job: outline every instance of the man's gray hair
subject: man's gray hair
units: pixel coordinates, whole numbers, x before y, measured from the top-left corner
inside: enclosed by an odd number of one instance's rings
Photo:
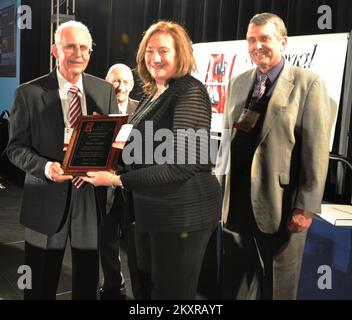
[[[76,28],[80,29],[85,33],[86,33],[89,39],[89,45],[91,49],[93,41],[91,35],[87,26],[82,23],[78,21],[70,20],[59,25],[55,32],[55,44],[60,44],[62,40],[62,31],[67,28]]]
[[[283,21],[278,15],[271,13],[263,12],[265,13],[260,13],[253,16],[250,21],[249,24],[251,24],[259,26],[265,25],[270,22],[274,24],[276,28],[277,34],[279,36],[287,36],[287,30],[285,25]]]
[[[114,77],[114,74],[118,72],[123,72],[123,71],[127,73],[130,77],[132,82],[133,82],[133,73],[131,69],[131,68],[124,64],[120,63],[119,63],[111,66],[106,76],[106,80],[115,78]]]

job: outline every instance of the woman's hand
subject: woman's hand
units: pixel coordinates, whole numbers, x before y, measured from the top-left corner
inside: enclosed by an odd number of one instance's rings
[[[108,186],[112,185],[112,179],[114,175],[114,174],[108,171],[99,171],[95,172],[87,172],[87,176],[83,176],[81,177],[84,181],[92,184],[95,186]]]
[[[92,184],[95,186],[110,186],[115,187],[120,185],[120,177],[111,172],[107,171],[99,171],[95,172],[87,172],[87,176],[83,176],[81,177],[84,181]]]

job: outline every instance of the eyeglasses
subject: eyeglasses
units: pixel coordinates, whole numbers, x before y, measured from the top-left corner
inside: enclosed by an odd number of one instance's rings
[[[77,49],[79,49],[81,54],[84,56],[88,56],[94,51],[90,47],[85,45],[71,44],[67,44],[63,45],[61,44],[62,47],[64,51],[70,54],[71,54]]]

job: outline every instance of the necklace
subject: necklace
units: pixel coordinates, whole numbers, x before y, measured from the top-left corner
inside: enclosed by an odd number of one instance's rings
[[[142,105],[137,109],[139,109],[133,116],[129,122],[129,123],[134,125],[138,124],[141,120],[149,111],[154,105],[154,100],[150,98],[148,98],[143,105]]]
[[[161,95],[162,95],[163,92],[168,89],[169,85],[165,85],[167,86],[163,86],[162,88],[157,88],[157,89],[156,93],[153,96],[151,100],[154,101]]]
[[[129,122],[131,124],[135,125],[140,122],[145,115],[152,109],[155,104],[156,99],[166,90],[168,89],[169,85],[165,85],[167,86],[161,88],[161,89],[158,88],[157,92],[152,96],[151,96],[146,100],[144,104],[139,107],[138,106],[138,110],[133,116]]]

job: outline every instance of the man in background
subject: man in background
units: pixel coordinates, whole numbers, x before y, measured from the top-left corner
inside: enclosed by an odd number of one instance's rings
[[[128,195],[120,188],[114,189],[108,186],[107,193],[107,199],[106,214],[104,217],[104,223],[102,224],[101,233],[100,255],[104,279],[103,285],[100,291],[100,300],[114,300],[125,299],[125,284],[123,275],[121,271],[120,250],[120,237],[124,236],[126,240],[126,244],[128,252],[128,261],[130,272],[133,292],[136,296],[136,281],[133,280],[136,273],[133,266],[134,246],[133,224],[132,223],[133,217],[129,217],[126,212],[126,198]],[[129,95],[134,86],[134,81],[131,69],[126,64],[114,64],[109,70],[106,76],[106,80],[112,84],[115,92],[118,108],[112,111],[113,114],[128,114],[129,118],[134,112],[138,105],[138,101],[130,98]]]
[[[134,86],[134,82],[133,75],[131,69],[127,65],[123,64],[116,64],[111,66],[106,76],[106,80],[112,84],[115,91],[117,103],[118,103],[118,110],[115,110],[115,113],[120,114],[129,114],[129,118],[134,112],[138,105],[138,101],[130,98],[129,96]]]

